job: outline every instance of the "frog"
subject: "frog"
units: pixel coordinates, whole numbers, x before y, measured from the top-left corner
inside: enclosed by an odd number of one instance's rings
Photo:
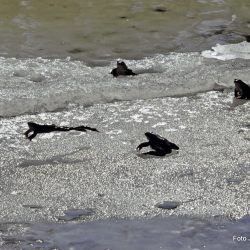
[[[130,75],[134,76],[138,74],[134,73],[131,69],[129,69],[125,63],[126,62],[120,61],[122,62],[117,61],[117,68],[112,69],[111,74],[115,77],[121,76]]]
[[[167,154],[169,154],[173,151],[171,150],[179,150],[179,147],[175,144],[169,141],[165,138],[161,136],[151,132],[146,132],[145,135],[148,140],[148,142],[144,142],[140,144],[137,148],[138,152],[139,151],[144,147],[148,147],[149,146],[155,151],[151,151],[143,153],[145,155],[164,156]]]
[[[240,99],[245,99],[250,100],[250,86],[243,82],[242,80],[238,79],[234,79],[235,89],[235,98]]]

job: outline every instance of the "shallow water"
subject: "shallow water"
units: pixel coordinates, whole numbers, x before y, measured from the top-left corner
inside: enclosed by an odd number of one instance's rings
[[[249,39],[249,16],[250,4],[248,0],[175,0],[156,1],[114,0],[103,1],[95,0],[88,0],[84,1],[74,0],[57,1],[47,0],[40,1],[36,0],[11,0],[0,0],[1,8],[0,13],[1,17],[0,26],[0,54],[9,57],[23,57],[27,58],[41,56],[45,58],[64,58],[68,56],[84,61],[92,65],[99,65],[108,64],[111,59],[121,58],[128,59],[140,59],[145,56],[176,51],[199,51],[210,48],[218,43],[223,44],[240,42]]]

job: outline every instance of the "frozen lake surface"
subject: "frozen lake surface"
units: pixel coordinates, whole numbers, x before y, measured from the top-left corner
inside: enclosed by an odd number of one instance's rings
[[[240,218],[249,212],[249,143],[250,139],[248,110],[250,102],[235,107],[232,93],[209,92],[190,97],[157,99],[120,102],[109,104],[100,104],[84,109],[80,107],[73,108],[69,111],[15,117],[2,120],[1,183],[1,216],[8,234],[17,222],[60,221],[68,222],[72,220],[83,221],[113,218],[131,218],[176,215],[198,216],[202,218],[213,217]],[[169,139],[180,147],[179,153],[174,153],[163,158],[139,156],[135,149],[145,139],[143,134],[147,131],[153,131]],[[31,142],[27,141],[22,134],[27,128],[27,119],[46,124],[50,122],[63,125],[77,125],[86,124],[99,128],[101,133],[89,132],[85,134],[80,132],[58,133],[39,135]],[[175,210],[161,209],[155,206],[166,201],[175,201],[179,203]],[[55,237],[63,237],[65,228],[59,225],[51,225],[60,231]],[[48,230],[47,225],[43,225],[36,230]],[[81,232],[83,225],[78,225],[75,230]],[[231,234],[229,238],[230,244],[234,246]],[[69,237],[69,245],[75,240]],[[183,223],[181,219],[175,223]],[[42,235],[39,231],[36,236]],[[57,240],[51,239],[54,244]],[[133,249],[144,249],[139,247]]]
[[[87,249],[176,249],[222,249],[226,245],[228,249],[249,249],[249,244],[232,239],[234,235],[244,236],[249,233],[248,217],[242,218],[249,213],[250,130],[249,115],[250,101],[234,100],[233,79],[238,77],[248,83],[250,73],[248,60],[240,58],[242,44],[238,44],[239,48],[233,60],[219,61],[215,58],[204,58],[200,53],[190,53],[159,55],[141,60],[127,62],[129,67],[141,74],[134,77],[112,78],[109,73],[115,62],[111,62],[109,67],[88,67],[82,62],[68,60],[29,59],[1,58],[1,108],[0,133],[1,149],[0,153],[1,241],[3,249],[20,248],[23,243],[25,249],[33,249],[30,243],[43,249],[82,249],[78,244],[85,244]],[[180,150],[163,157],[147,157],[138,153],[135,148],[146,140],[144,133],[148,131],[159,134],[179,146]],[[57,132],[39,135],[30,142],[24,136],[29,121],[44,124],[54,124],[62,126],[76,126],[85,125],[98,128],[100,132]],[[76,236],[86,234],[85,243]],[[213,51],[206,51],[206,56],[213,55]],[[116,247],[121,241],[125,248]],[[147,243],[152,234],[154,241]],[[104,228],[111,226],[110,232]],[[218,237],[216,241],[212,241],[212,237]],[[115,233],[118,241],[112,238]],[[165,209],[171,205],[173,209]],[[227,47],[220,55],[227,51]]]

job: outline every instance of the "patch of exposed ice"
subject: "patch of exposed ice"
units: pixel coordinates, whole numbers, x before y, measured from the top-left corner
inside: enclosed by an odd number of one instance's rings
[[[151,127],[155,128],[159,126],[163,126],[167,125],[166,122],[160,122],[155,124]]]
[[[226,60],[230,60],[239,58],[244,59],[250,59],[250,43],[249,43],[245,41],[237,44],[233,44],[223,45],[218,44],[214,47],[212,47],[212,50],[206,50],[201,53],[203,57],[209,58],[213,58],[225,61]]]
[[[138,114],[134,114],[136,115],[132,115],[131,118],[136,122],[140,123],[144,120],[143,119],[142,115]]]
[[[122,130],[118,129],[114,130],[112,130],[105,133],[111,135],[117,134],[121,134],[122,132]]]

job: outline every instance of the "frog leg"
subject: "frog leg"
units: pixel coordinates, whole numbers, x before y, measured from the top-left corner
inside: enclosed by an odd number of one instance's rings
[[[145,143],[141,143],[137,148],[137,150],[141,150],[143,147],[147,147],[151,145],[150,144],[149,142],[143,142]]]
[[[155,151],[150,151],[142,154],[147,155],[161,156],[165,156],[167,154],[172,152],[171,148],[169,151],[161,150],[163,149],[158,149]]]

